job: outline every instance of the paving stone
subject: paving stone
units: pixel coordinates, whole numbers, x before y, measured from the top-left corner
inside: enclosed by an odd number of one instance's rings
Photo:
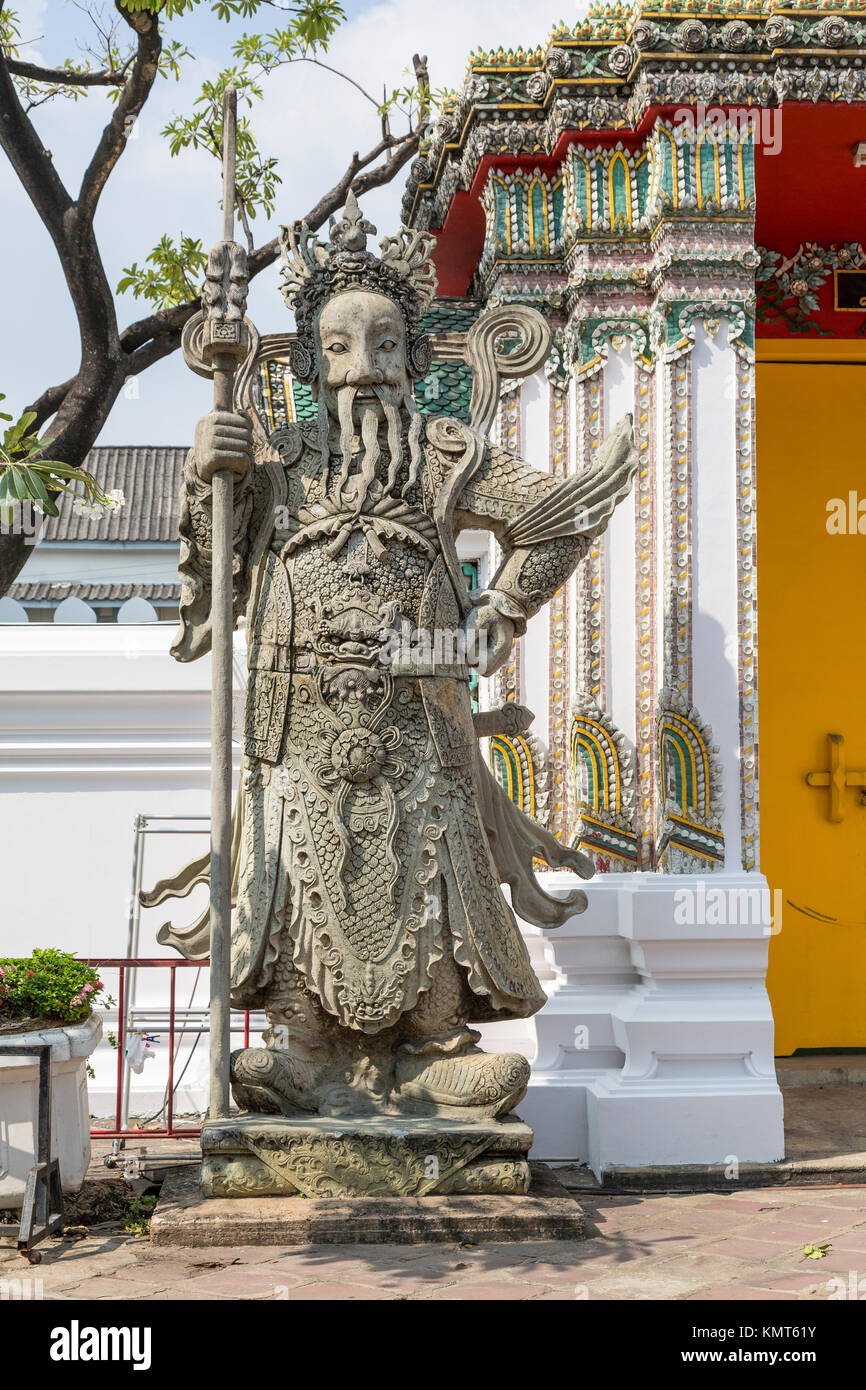
[[[700,1211],[718,1211],[732,1214],[740,1212],[744,1213],[744,1219],[753,1219],[755,1203],[747,1201],[738,1192],[730,1195],[712,1194],[705,1194],[696,1208]],[[785,1210],[788,1208],[782,1204],[778,1204],[778,1210]],[[767,1203],[768,1207],[773,1203]]]
[[[755,1218],[746,1211],[737,1210],[728,1212],[716,1211],[697,1210],[689,1212],[681,1224],[686,1230],[710,1234],[720,1233],[748,1227],[753,1224]]]
[[[64,1299],[73,1298],[87,1300],[140,1300],[142,1296],[141,1284],[117,1277],[100,1277],[98,1278],[85,1278],[80,1283],[69,1285],[58,1291]]]
[[[836,1252],[843,1251],[855,1251],[859,1252],[866,1251],[866,1226],[857,1229],[833,1238],[832,1242],[833,1248]]]
[[[246,1269],[242,1266],[234,1267],[199,1275],[188,1282],[191,1290],[228,1294],[237,1297],[250,1297],[257,1294],[272,1293],[279,1288],[288,1290],[294,1285],[275,1272],[264,1273],[256,1268]]]
[[[866,1275],[866,1252],[855,1250],[843,1250],[832,1247],[826,1256],[820,1260],[808,1261],[818,1267],[819,1265],[822,1277],[826,1272],[848,1274],[852,1269],[859,1275]]]
[[[189,1266],[206,1264],[267,1264],[291,1256],[298,1247],[239,1246],[173,1247],[170,1252],[149,1244],[137,1252],[138,1260],[152,1262],[183,1262]],[[358,1247],[333,1247],[355,1251]]]
[[[320,1257],[310,1258],[288,1256],[266,1267],[270,1274],[287,1276],[297,1282],[314,1280],[331,1279],[336,1277],[363,1280],[366,1276],[395,1270],[410,1269],[418,1262],[391,1257],[387,1260],[376,1261],[368,1257],[342,1258],[332,1260]],[[442,1270],[448,1269],[457,1260],[452,1256],[450,1261],[442,1261]]]
[[[356,1283],[330,1282],[325,1281],[305,1284],[290,1290],[289,1301],[320,1301],[383,1300],[389,1297],[388,1291]]]
[[[667,1277],[661,1273],[659,1265],[630,1273],[624,1273],[599,1279],[587,1278],[589,1300],[599,1297],[610,1297],[619,1300],[663,1300],[685,1296],[694,1290],[694,1285],[684,1280]]]
[[[512,1283],[504,1280],[486,1282],[466,1281],[458,1287],[441,1290],[435,1297],[435,1301],[525,1301],[534,1295],[539,1295],[548,1291],[542,1287],[532,1287],[524,1283]]]
[[[726,1257],[742,1259],[751,1263],[777,1260],[786,1253],[786,1246],[776,1241],[755,1239],[740,1235],[735,1235],[722,1240],[711,1242],[701,1247],[701,1253],[719,1254]]]
[[[806,1292],[819,1286],[826,1281],[810,1270],[802,1273],[783,1271],[766,1270],[761,1272],[752,1272],[743,1276],[739,1282],[742,1288],[755,1290],[764,1289],[791,1293]]]
[[[744,1288],[736,1285],[724,1285],[690,1294],[686,1301],[789,1301],[797,1295],[776,1291]]]
[[[794,1206],[790,1204],[779,1210],[768,1214],[778,1222],[800,1223],[804,1221],[821,1222],[828,1222],[838,1227],[854,1226],[857,1221],[856,1212],[846,1216],[845,1209],[824,1203],[804,1203]],[[763,1219],[768,1213],[761,1212],[758,1219]]]
[[[196,1247],[158,1247],[109,1233],[76,1242],[46,1242],[42,1264],[33,1270],[47,1300],[226,1301],[586,1301],[665,1300],[760,1302],[828,1299],[851,1279],[866,1294],[866,1189],[769,1188],[724,1193],[583,1195],[579,1199],[597,1233],[585,1240],[463,1244]],[[0,1246],[0,1277],[21,1277],[23,1263],[12,1248]],[[802,1259],[802,1245],[829,1240],[831,1253],[819,1262]]]
[[[805,1222],[784,1224],[753,1222],[751,1229],[755,1238],[762,1241],[772,1241],[792,1246],[801,1247],[805,1244],[815,1244],[834,1239],[831,1227],[824,1227],[818,1223],[805,1224]]]
[[[842,1187],[830,1190],[814,1190],[816,1199],[822,1201],[831,1207],[860,1209],[866,1216],[866,1188],[860,1187]]]
[[[227,1297],[216,1293],[210,1293],[203,1291],[194,1291],[188,1287],[181,1288],[171,1288],[154,1292],[148,1292],[143,1295],[144,1301],[228,1301]]]
[[[585,1298],[578,1298],[574,1292],[570,1292],[563,1290],[551,1290],[546,1292],[534,1295],[526,1301],[566,1301],[570,1302],[585,1301]]]
[[[188,1267],[175,1261],[167,1261],[161,1262],[152,1261],[125,1268],[122,1278],[144,1284],[156,1284],[163,1286],[168,1283],[180,1283],[188,1279],[194,1280],[196,1276],[204,1274],[203,1270],[192,1270]]]

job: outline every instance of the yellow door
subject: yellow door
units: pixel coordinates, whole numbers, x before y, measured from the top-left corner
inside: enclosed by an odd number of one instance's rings
[[[758,612],[759,746],[761,869],[782,900],[781,931],[771,939],[768,986],[776,1023],[776,1054],[786,1056],[798,1048],[866,1047],[866,803],[866,620],[866,343],[763,342],[757,365]],[[863,535],[857,528],[861,500]]]

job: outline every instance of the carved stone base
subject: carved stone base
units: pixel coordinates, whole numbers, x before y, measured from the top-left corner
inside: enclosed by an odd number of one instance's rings
[[[367,1244],[474,1243],[559,1240],[575,1241],[583,1238],[586,1219],[582,1209],[546,1165],[532,1162],[528,1196],[478,1195],[414,1197],[360,1197],[328,1198],[280,1197],[210,1198],[202,1195],[197,1165],[171,1171],[165,1180],[151,1223],[151,1240],[154,1245],[202,1248],[258,1245],[283,1247],[338,1244]]]
[[[264,1115],[243,1115],[235,1119],[205,1122],[201,1134],[202,1159],[201,1192],[209,1198],[296,1196],[307,1198],[374,1196],[415,1197],[466,1194],[526,1195],[530,1176],[527,1155],[533,1139],[532,1130],[513,1115],[503,1120],[471,1121],[389,1116],[342,1119],[320,1116],[277,1117]]]

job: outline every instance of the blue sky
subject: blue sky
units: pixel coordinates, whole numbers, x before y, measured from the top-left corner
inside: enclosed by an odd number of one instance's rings
[[[172,115],[189,108],[203,79],[227,64],[233,37],[244,29],[272,30],[278,17],[271,9],[259,21],[226,25],[203,11],[174,22],[171,31],[196,54],[180,82],[160,82],[149,99],[139,127],[104,191],[95,226],[111,285],[133,260],[141,262],[164,232],[201,237],[206,247],[219,236],[219,169],[207,156],[188,152],[173,160],[159,132]],[[375,4],[343,0],[349,21],[335,39],[328,59],[378,95],[384,83],[402,85],[414,51],[427,53],[433,87],[460,85],[469,51],[479,44],[534,44],[544,39],[560,16],[574,19],[586,9],[582,0],[553,8],[548,0],[376,0]],[[45,388],[73,374],[79,361],[76,323],[51,241],[4,158],[0,153],[0,254],[4,268],[4,348],[0,362],[0,387],[11,410],[20,410]],[[265,103],[252,113],[262,150],[279,157],[282,183],[273,224],[255,224],[256,242],[268,240],[280,224],[301,216],[340,175],[352,150],[376,143],[377,114],[347,82],[306,65],[284,69],[267,80]],[[210,406],[210,385],[191,375],[177,353],[129,384],[114,408],[98,442],[112,444],[182,444],[190,441],[196,418]],[[76,103],[57,100],[35,111],[34,121],[68,188],[74,191],[109,113],[107,98],[99,91]],[[76,54],[88,27],[83,11],[68,0],[12,0],[31,59],[51,65]],[[273,267],[257,278],[250,293],[250,313],[261,332],[281,331],[288,323]],[[365,210],[385,233],[395,226],[403,187],[400,181],[366,199]],[[121,327],[149,311],[127,294],[118,301]]]

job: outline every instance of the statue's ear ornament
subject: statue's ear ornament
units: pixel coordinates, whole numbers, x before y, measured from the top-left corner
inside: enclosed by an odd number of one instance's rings
[[[433,356],[433,344],[428,334],[420,334],[409,341],[407,351],[407,361],[410,375],[416,379],[424,378],[429,372]]]
[[[299,339],[294,339],[289,346],[289,357],[292,376],[299,382],[303,384],[309,384],[314,380],[316,373],[316,367],[314,355],[306,344],[302,343]]]

